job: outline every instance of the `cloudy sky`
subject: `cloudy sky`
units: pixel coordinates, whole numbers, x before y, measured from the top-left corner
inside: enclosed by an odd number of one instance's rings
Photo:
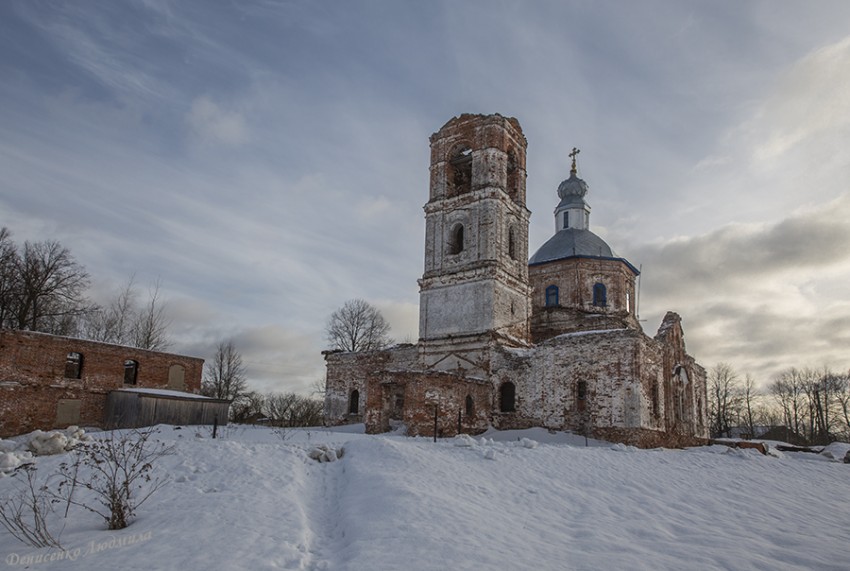
[[[591,228],[643,271],[640,310],[644,328],[652,336],[668,308],[682,314],[689,351],[708,367],[722,360],[763,382],[788,365],[850,368],[850,27],[850,4],[845,1],[602,1],[263,1],[225,2],[148,0],[65,2],[7,0],[0,4],[0,221],[18,241],[58,239],[93,275],[93,298],[118,288],[133,272],[141,285],[160,279],[172,320],[173,350],[209,358],[219,340],[233,338],[244,356],[254,388],[304,391],[323,374],[324,320],[349,298],[363,297],[384,311],[398,340],[416,340],[429,160],[428,136],[459,113],[499,113],[519,118],[528,139],[528,206],[532,210],[531,253],[553,234],[557,184],[569,175],[568,150],[581,147],[579,174],[590,184]]]

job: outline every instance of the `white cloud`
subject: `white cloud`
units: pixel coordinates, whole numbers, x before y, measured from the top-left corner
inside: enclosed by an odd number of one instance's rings
[[[640,313],[650,321],[646,324],[650,333],[665,311],[673,310],[682,314],[689,348],[705,366],[725,361],[753,374],[763,383],[784,367],[828,365],[838,369],[850,368],[845,341],[850,333],[850,305],[846,298],[846,285],[850,280],[850,194],[818,207],[802,210],[783,220],[767,224],[732,224],[703,235],[679,238],[662,243],[638,246],[630,254],[631,261],[642,264]]]
[[[842,40],[818,49],[795,64],[780,81],[772,97],[767,101],[759,114],[748,127],[756,141],[754,156],[755,161],[771,163],[783,157],[786,153],[800,151],[814,138],[835,130],[848,131],[850,124],[850,36]]]
[[[200,142],[208,144],[221,144],[231,146],[242,145],[248,141],[248,131],[243,116],[237,112],[224,110],[207,96],[202,96],[194,100],[187,115],[186,121],[192,133]]]

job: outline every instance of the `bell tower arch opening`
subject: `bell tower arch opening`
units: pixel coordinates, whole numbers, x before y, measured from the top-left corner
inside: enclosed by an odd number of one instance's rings
[[[471,189],[472,175],[472,165],[473,159],[472,150],[466,142],[456,144],[450,153],[448,161],[447,184],[447,194],[450,196],[455,196],[469,192]]]

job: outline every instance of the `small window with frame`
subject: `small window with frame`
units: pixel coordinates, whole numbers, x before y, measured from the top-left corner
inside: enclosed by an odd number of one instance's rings
[[[602,283],[596,283],[593,288],[593,305],[599,307],[607,307],[607,291],[606,286]]]
[[[545,293],[545,306],[550,307],[554,307],[559,305],[559,288],[555,285],[551,285],[546,288]]]

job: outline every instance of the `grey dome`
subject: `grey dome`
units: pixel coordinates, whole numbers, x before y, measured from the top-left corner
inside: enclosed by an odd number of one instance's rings
[[[536,264],[573,257],[616,258],[609,245],[601,238],[589,230],[570,228],[559,231],[540,247],[534,255],[529,259],[529,265]]]
[[[588,186],[584,180],[580,179],[574,171],[573,171],[568,179],[562,181],[558,188],[558,194],[561,199],[575,198],[582,199],[588,193]]]

